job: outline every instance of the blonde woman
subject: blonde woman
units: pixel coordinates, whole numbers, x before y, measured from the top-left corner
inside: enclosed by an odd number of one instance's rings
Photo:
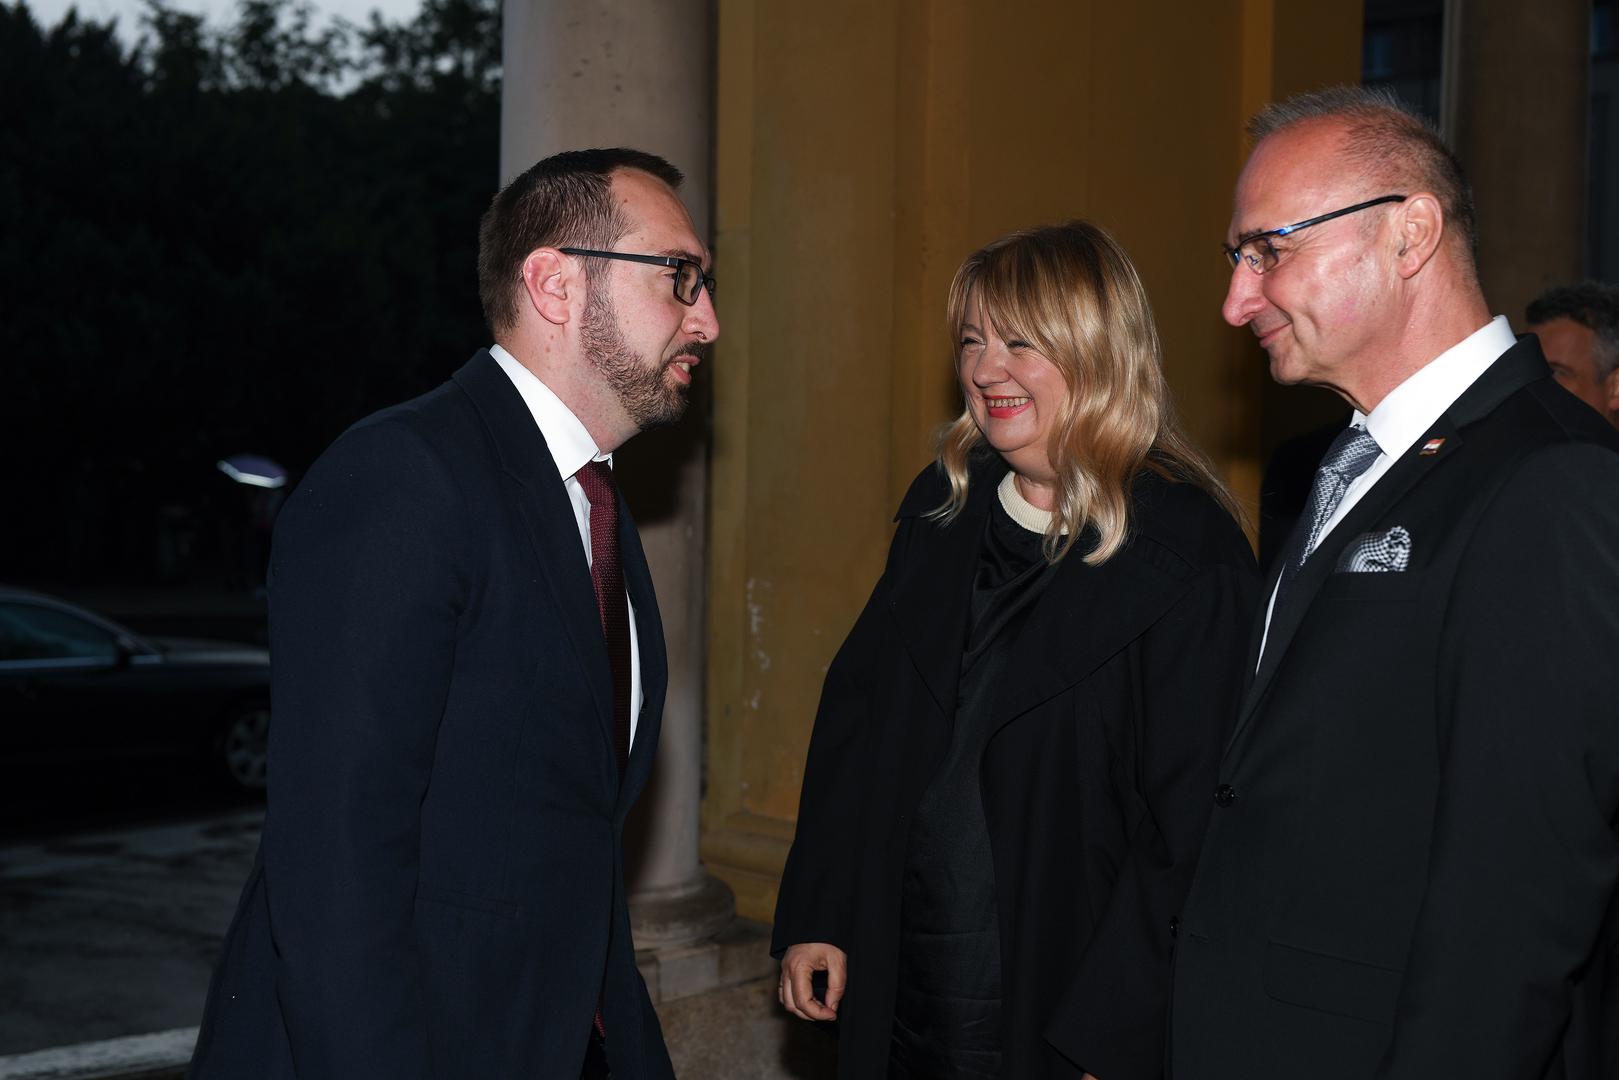
[[[901,504],[886,571],[827,674],[806,768],[798,830],[781,886],[772,947],[782,959],[781,1002],[800,1018],[838,1021],[840,1077],[1056,1077],[1145,1080],[1162,1076],[1166,991],[1176,912],[1187,891],[1217,782],[1216,765],[1241,686],[1256,574],[1231,498],[1175,424],[1149,304],[1133,266],[1114,240],[1091,224],[1076,222],[1011,234],[969,257],[954,278],[948,306],[965,409],[943,435],[938,462],[919,475]],[[811,991],[814,973],[825,972],[826,989]]]

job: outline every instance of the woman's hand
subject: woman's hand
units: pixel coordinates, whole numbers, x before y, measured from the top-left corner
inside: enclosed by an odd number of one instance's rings
[[[838,1005],[844,993],[847,966],[845,953],[837,947],[827,943],[816,942],[795,944],[787,949],[781,963],[781,978],[778,988],[778,999],[790,1013],[807,1020],[830,1020],[836,1018]],[[824,1005],[813,997],[812,980],[813,971],[827,971],[827,986]]]

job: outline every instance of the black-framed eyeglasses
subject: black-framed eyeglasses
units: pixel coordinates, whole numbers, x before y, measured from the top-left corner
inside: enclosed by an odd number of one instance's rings
[[[1257,274],[1267,273],[1277,265],[1280,257],[1272,242],[1274,238],[1287,236],[1306,228],[1378,205],[1403,201],[1408,197],[1403,195],[1386,195],[1279,228],[1258,233],[1242,239],[1236,247],[1221,245],[1225,254],[1233,269],[1242,263]]]
[[[716,294],[716,282],[714,277],[705,273],[699,264],[684,258],[672,256],[637,254],[600,250],[565,247],[557,249],[566,254],[625,261],[670,267],[676,270],[673,282],[673,292],[676,299],[688,306],[695,306],[701,289],[706,288],[712,299]]]

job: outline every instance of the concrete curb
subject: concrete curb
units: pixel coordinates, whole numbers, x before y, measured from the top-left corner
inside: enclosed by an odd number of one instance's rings
[[[178,1080],[184,1075],[199,1029],[191,1027],[0,1057],[0,1080]]]

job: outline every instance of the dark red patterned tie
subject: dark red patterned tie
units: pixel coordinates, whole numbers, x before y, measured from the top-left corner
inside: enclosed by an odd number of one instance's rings
[[[576,475],[590,503],[591,569],[601,623],[609,654],[613,684],[613,736],[620,772],[626,767],[630,741],[631,659],[628,606],[623,579],[618,530],[618,501],[611,468],[606,462],[593,460],[587,463]]]
[[[620,774],[627,765],[630,738],[629,718],[630,708],[631,659],[628,605],[623,580],[618,531],[617,494],[611,468],[606,462],[591,460],[575,474],[590,503],[591,571],[600,620],[608,649],[613,685],[613,737]],[[592,1023],[596,1039],[604,1039],[606,1032],[599,1003]]]

